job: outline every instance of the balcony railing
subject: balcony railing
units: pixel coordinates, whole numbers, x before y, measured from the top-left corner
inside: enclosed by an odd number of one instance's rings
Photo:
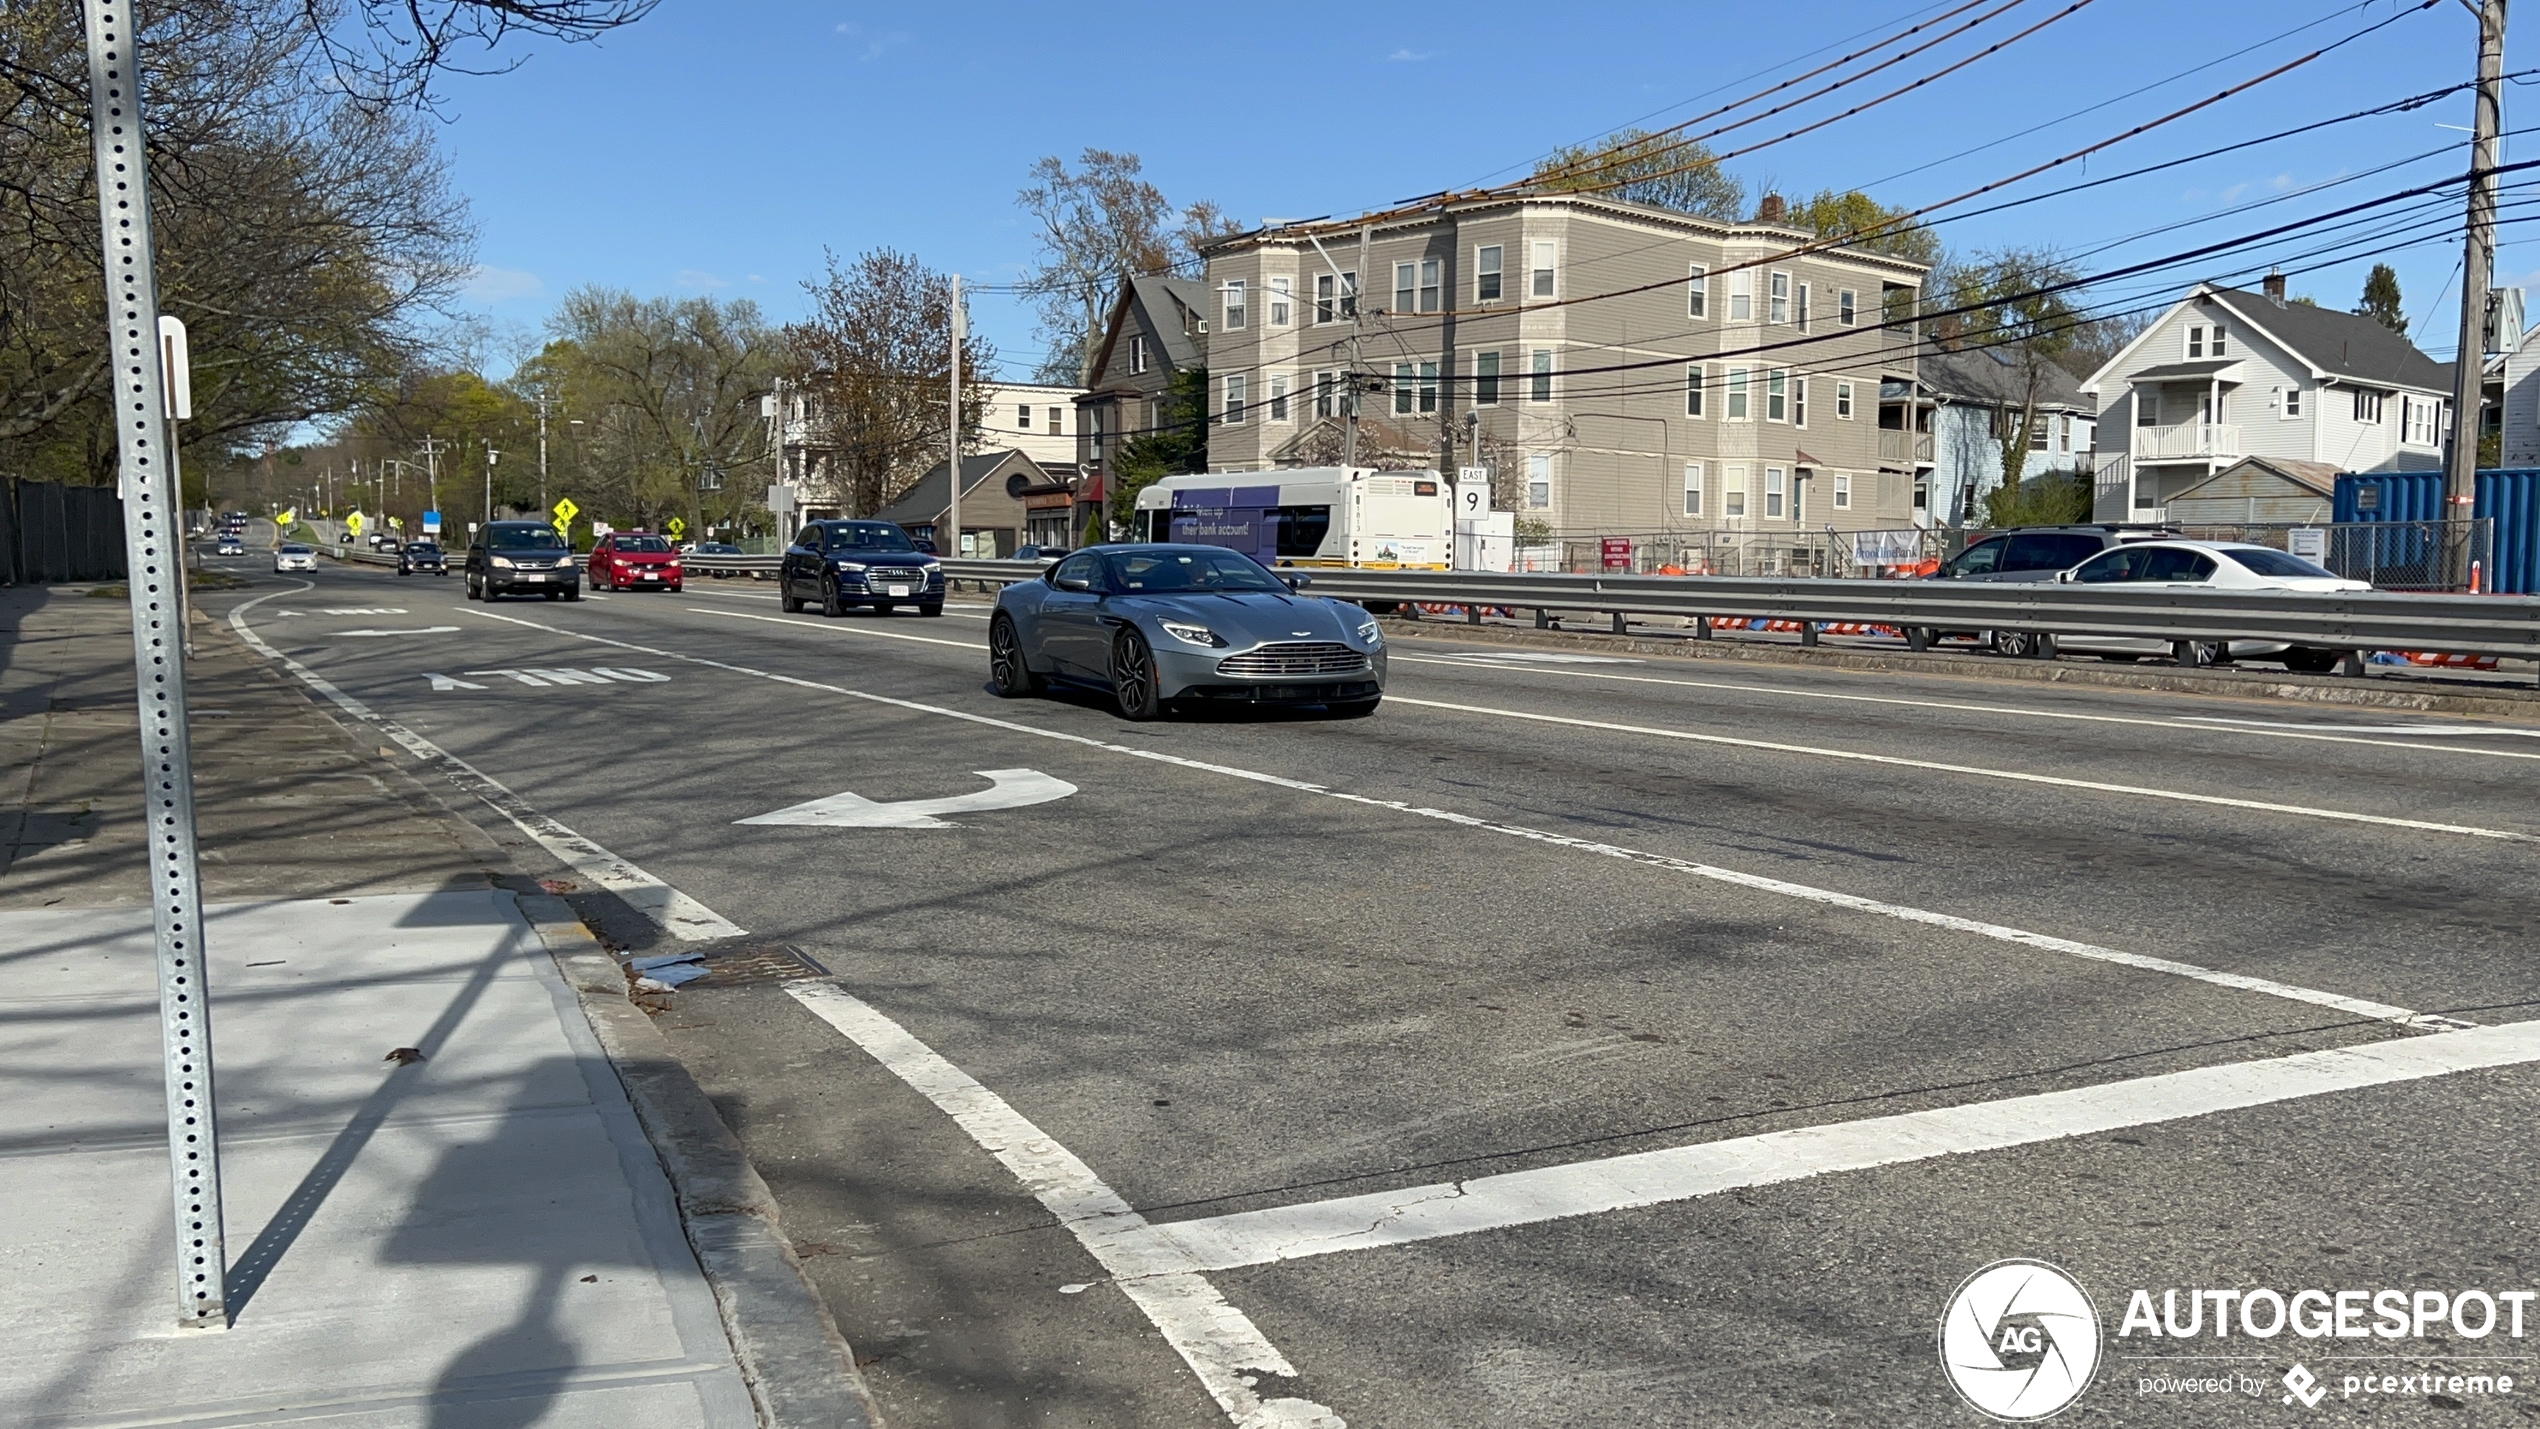
[[[2132,455],[2136,461],[2239,456],[2242,450],[2241,428],[2236,424],[2189,422],[2166,426],[2140,427],[2133,429]]]
[[[1877,434],[1878,441],[1877,454],[1881,461],[1929,463],[1932,459],[1932,438],[1930,433],[1912,433],[1901,430],[1880,429]]]

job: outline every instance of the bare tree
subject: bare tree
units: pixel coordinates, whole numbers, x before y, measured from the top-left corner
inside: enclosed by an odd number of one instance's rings
[[[786,330],[797,380],[809,395],[816,452],[833,474],[840,498],[854,515],[870,515],[893,501],[946,450],[951,328],[950,281],[909,254],[877,248],[846,264],[828,253],[824,277],[803,284],[817,306],[813,317]],[[983,376],[995,366],[995,351],[977,335],[964,336],[962,426],[965,446],[975,435],[987,395]]]
[[[1744,217],[1746,186],[1720,168],[1707,146],[1627,127],[1591,145],[1556,148],[1535,166],[1534,183],[1545,191],[1603,191],[1618,199],[1734,222]]]
[[[369,107],[388,108],[431,103],[433,82],[443,73],[482,74],[507,72],[523,62],[518,56],[497,63],[494,52],[506,41],[521,36],[583,43],[649,15],[660,0],[294,0],[304,35],[340,90]]]
[[[1018,194],[1018,204],[1041,225],[1041,261],[1024,275],[1042,319],[1039,333],[1050,349],[1036,376],[1042,381],[1083,386],[1090,382],[1092,357],[1101,339],[1106,305],[1128,276],[1165,273],[1191,264],[1200,246],[1238,230],[1214,203],[1200,200],[1177,212],[1160,189],[1143,178],[1138,155],[1087,148],[1073,171],[1058,156],[1043,157],[1031,169],[1032,183]]]

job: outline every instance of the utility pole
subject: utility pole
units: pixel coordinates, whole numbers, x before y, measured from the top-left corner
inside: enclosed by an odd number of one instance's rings
[[[2506,0],[2478,0],[2479,50],[2463,272],[2460,335],[2456,351],[2452,433],[2445,480],[2446,582],[2455,588],[2466,587],[2471,556],[2469,520],[2474,504],[2495,235]]]
[[[950,490],[947,517],[951,545],[948,553],[938,541],[939,554],[961,557],[960,495],[960,460],[961,352],[965,327],[961,296],[961,279],[957,272],[951,276],[950,299],[950,367],[948,453],[948,483]]]
[[[437,453],[442,448],[436,436],[428,435],[423,447],[427,468],[427,496],[426,511],[437,517],[439,512],[437,496]]]
[[[547,428],[549,399],[542,393],[537,399],[538,416],[539,508],[542,513],[549,511],[548,496],[548,433]]]
[[[499,453],[488,444],[486,452],[486,459],[484,483],[484,510],[483,521],[489,526],[491,522],[491,482]]]

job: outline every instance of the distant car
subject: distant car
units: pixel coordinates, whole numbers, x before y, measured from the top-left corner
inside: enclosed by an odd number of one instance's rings
[[[275,551],[273,568],[275,572],[307,571],[312,572],[316,569],[317,557],[315,551],[307,545],[296,543],[286,543]]]
[[[2093,524],[2073,526],[2020,528],[1977,540],[1942,565],[1930,578],[1991,583],[2047,583],[2089,557],[2114,546],[2134,541],[2159,539],[2176,533],[2162,528]],[[2024,657],[2036,652],[2034,637],[2024,633],[1990,632],[1985,637],[1999,653]],[[1935,640],[1944,632],[1932,631],[1929,636]]]
[[[2371,591],[2370,583],[2344,578],[2304,558],[2259,544],[2171,539],[2137,542],[2099,553],[2055,578],[2066,583],[2165,589],[2268,590],[2329,594]],[[2328,673],[2345,657],[2346,651],[2295,646],[2282,642],[2202,642],[2195,649],[2198,664],[2226,663],[2243,659],[2279,661],[2295,672]],[[2057,649],[2126,661],[2174,653],[2171,644],[2159,639],[2085,634],[2057,635]]]
[[[693,544],[691,553],[702,555],[738,555],[743,554],[737,545],[724,542],[700,542]]]
[[[899,525],[880,521],[839,520],[808,523],[785,553],[778,571],[781,605],[791,614],[817,603],[824,615],[837,617],[850,606],[867,606],[884,613],[895,605],[912,605],[929,618],[942,614],[945,587],[940,562],[921,549]]]
[[[467,599],[488,601],[513,592],[538,593],[549,599],[580,600],[580,570],[570,547],[554,526],[536,520],[511,520],[486,523],[477,528],[462,565]]]
[[[218,539],[215,554],[225,556],[244,555],[243,541],[235,534],[225,534]]]
[[[1381,700],[1387,658],[1376,618],[1358,605],[1302,595],[1303,572],[1282,577],[1234,549],[1194,544],[1095,546],[1069,555],[1034,580],[1008,585],[1000,592],[989,632],[991,679],[997,693],[1010,699],[1031,695],[1053,682],[1111,692],[1124,718],[1155,719],[1178,703],[1238,703],[1319,706],[1336,718],[1372,714]]]
[[[368,534],[366,538],[368,546],[374,550],[383,548],[396,539],[390,532],[375,530]]]
[[[1070,553],[1070,548],[1058,545],[1025,544],[1016,550],[1013,559],[1021,561],[1035,561],[1045,565],[1053,564]]]
[[[622,590],[644,588],[665,589],[676,593],[683,588],[683,567],[680,554],[661,536],[640,532],[612,533],[601,538],[588,557],[588,576],[593,589]]]
[[[424,571],[445,576],[448,572],[445,555],[436,543],[426,540],[419,540],[406,544],[399,550],[398,573],[402,576]]]

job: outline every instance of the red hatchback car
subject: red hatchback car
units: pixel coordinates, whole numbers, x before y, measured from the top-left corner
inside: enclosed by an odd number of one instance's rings
[[[612,533],[601,538],[588,558],[588,580],[593,589],[620,590],[638,588],[653,588],[679,592],[684,584],[680,555],[665,538],[647,532]]]

